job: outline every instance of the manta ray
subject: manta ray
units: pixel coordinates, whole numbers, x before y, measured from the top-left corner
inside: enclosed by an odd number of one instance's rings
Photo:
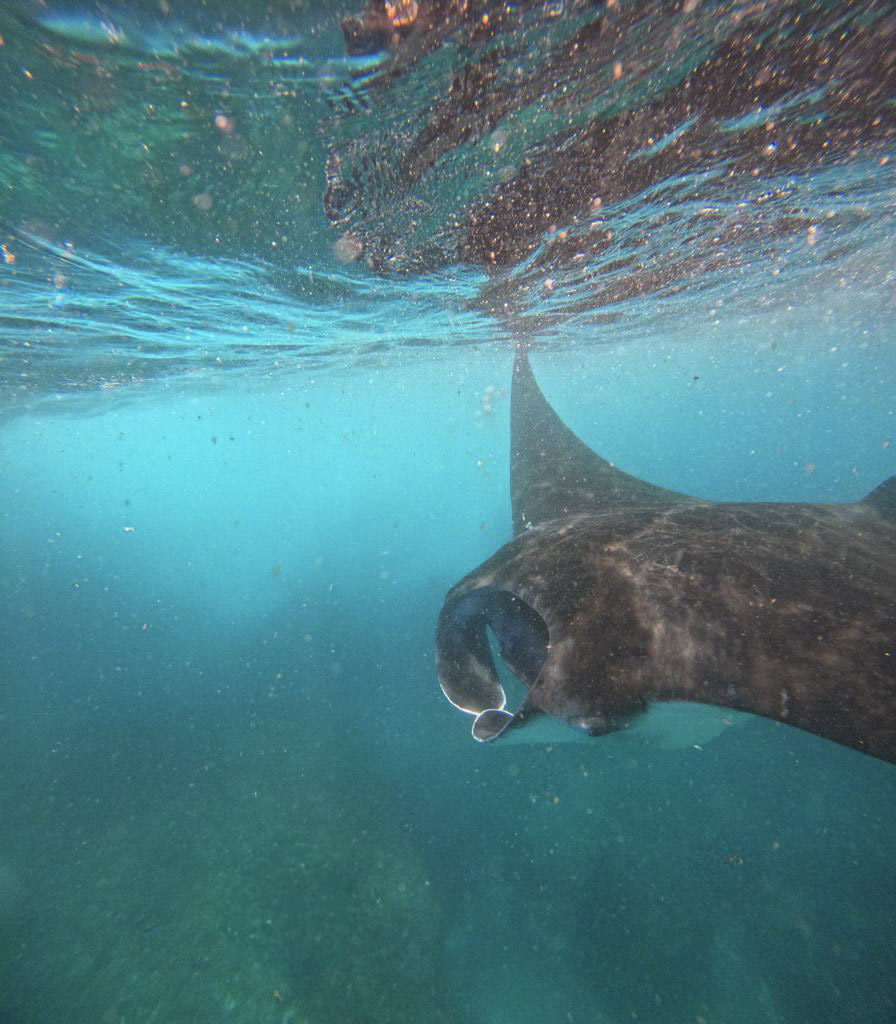
[[[477,741],[494,741],[546,714],[595,736],[631,729],[650,708],[678,701],[764,716],[890,762],[896,762],[896,475],[859,501],[845,504],[711,502],[659,487],[627,474],[593,452],[557,416],[535,381],[525,346],[517,346],[511,400],[511,494],[514,539],[448,591],[437,625],[437,667],[441,688],[452,705],[475,717],[472,730]],[[520,707],[509,712],[492,649],[527,689]]]

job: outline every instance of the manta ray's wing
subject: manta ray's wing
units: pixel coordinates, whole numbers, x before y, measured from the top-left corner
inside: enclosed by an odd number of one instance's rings
[[[868,494],[861,504],[872,507],[884,518],[896,522],[896,475],[882,483]]]
[[[511,401],[511,493],[514,536],[533,525],[582,513],[592,513],[629,507],[665,507],[697,500],[641,480],[620,470],[594,452],[565,425],[544,396],[532,372],[525,345],[518,344],[514,368]]]

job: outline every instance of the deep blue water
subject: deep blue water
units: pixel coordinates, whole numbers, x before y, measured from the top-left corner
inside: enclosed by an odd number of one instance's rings
[[[654,483],[717,500],[853,501],[896,471],[892,102],[869,98],[885,128],[853,126],[830,82],[829,141],[790,166],[732,178],[727,171],[753,159],[753,139],[600,203],[600,225],[583,227],[588,200],[517,253],[506,225],[495,232],[509,263],[484,266],[458,226],[491,187],[494,145],[537,162],[575,119],[535,72],[524,108],[490,114],[489,136],[417,152],[441,67],[493,47],[503,73],[523,53],[549,64],[529,25],[507,24],[505,39],[463,42],[452,22],[443,45],[384,85],[365,76],[404,55],[346,59],[339,20],[354,4],[187,9],[134,4],[118,10],[16,3],[0,17],[0,226],[4,246],[0,290],[0,1024],[132,1024],[306,1022],[815,1024],[896,1020],[896,768],[772,722],[753,720],[704,747],[668,750],[611,736],[584,743],[478,745],[439,689],[434,662],[434,627],[446,590],[510,538],[509,393],[513,333],[526,331],[539,384],[564,420],[605,458]],[[689,59],[696,65],[747,17],[777,17],[788,5],[685,5],[700,21],[685,53],[624,3],[625,22],[600,66],[612,82],[638,56],[641,77],[617,102],[636,120]],[[367,148],[399,152],[420,177],[408,195],[369,157],[345,224],[324,215],[327,159]],[[872,25],[879,39],[894,29],[882,7],[803,5],[839,25],[838,48]],[[518,5],[537,24],[587,23],[589,5]],[[567,81],[579,119],[602,115],[588,67]],[[767,119],[808,125],[806,82],[795,84]],[[409,227],[407,249],[394,240],[422,210],[439,227],[429,248]]]

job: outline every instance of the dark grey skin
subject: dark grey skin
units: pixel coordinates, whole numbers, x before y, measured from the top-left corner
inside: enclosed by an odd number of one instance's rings
[[[711,503],[659,488],[617,470],[582,443],[557,417],[538,387],[522,347],[514,365],[511,420],[511,486],[515,538],[448,592],[437,626],[437,666],[442,689],[453,705],[476,716],[472,735],[490,741],[543,712],[597,735],[625,728],[655,701],[690,701],[754,713],[785,723],[891,762],[896,762],[896,477],[891,477],[862,501],[848,504]],[[527,687],[528,695],[514,715],[508,712],[490,651],[487,626],[497,640],[504,661]]]

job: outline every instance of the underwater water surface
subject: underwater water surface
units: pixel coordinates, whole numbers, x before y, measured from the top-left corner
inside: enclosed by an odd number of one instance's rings
[[[896,771],[893,766],[771,721],[751,720],[711,743],[667,749],[614,735],[580,742],[476,743],[437,685],[433,631],[447,589],[510,538],[509,395],[514,339],[527,338],[540,385],[563,420],[596,451],[642,479],[713,500],[856,501],[896,471],[895,21],[887,3],[481,3],[55,4],[15,0],[0,11],[0,981],[0,1024],[348,1024],[375,1021],[458,1024],[804,1024],[896,1021]]]

